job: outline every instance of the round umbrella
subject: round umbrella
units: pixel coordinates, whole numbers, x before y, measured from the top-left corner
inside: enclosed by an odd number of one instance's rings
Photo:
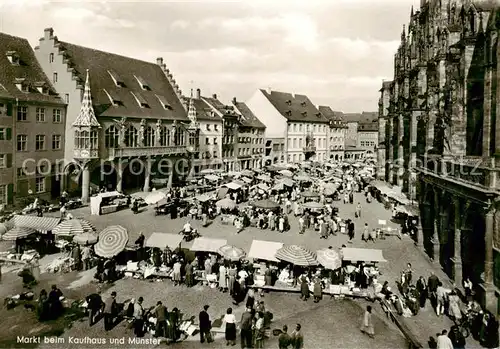
[[[145,202],[148,204],[155,204],[162,200],[166,198],[167,196],[164,192],[155,190],[156,191],[151,192],[145,199]]]
[[[94,226],[89,222],[85,220],[81,219],[69,219],[71,220],[66,220],[60,223],[57,227],[53,229],[52,233],[57,236],[72,236],[84,233],[94,233],[96,230]]]
[[[273,201],[266,199],[262,200],[260,200],[253,203],[254,206],[258,208],[265,209],[275,209],[279,207],[279,204]]]
[[[289,187],[292,187],[295,183],[292,179],[288,178],[284,178],[280,180],[279,183]]]
[[[316,258],[316,253],[313,252],[303,247],[295,245],[288,245],[281,248],[276,252],[275,257],[280,260],[281,260],[300,266],[313,266],[318,264]]]
[[[80,233],[82,234],[75,235],[73,239],[74,242],[80,244],[80,245],[95,244],[98,240],[98,235],[91,233]]]
[[[248,170],[243,170],[241,173],[243,176],[252,177],[255,175],[253,171],[246,169]]]
[[[320,195],[317,193],[309,191],[306,191],[300,194],[302,197],[309,198],[317,197]]]
[[[305,208],[316,209],[320,209],[324,207],[325,206],[317,202],[308,202],[301,205]]]
[[[292,177],[293,175],[293,173],[289,170],[283,170],[279,171],[280,174],[287,177]]]
[[[339,253],[336,251],[332,249],[323,249],[317,251],[317,260],[319,264],[328,269],[334,270],[337,269],[341,267],[342,261]]]
[[[324,195],[327,196],[333,196],[335,194],[336,190],[334,190],[331,188],[326,188],[323,192]]]
[[[111,258],[122,252],[127,244],[129,238],[127,230],[124,227],[117,225],[106,227],[99,235],[99,240],[94,248],[96,255],[106,258]]]
[[[226,198],[216,202],[216,205],[221,208],[226,209],[232,209],[236,208],[237,204],[232,200],[228,198]]]
[[[14,241],[18,239],[22,239],[27,237],[33,234],[37,233],[37,231],[33,229],[29,228],[18,227],[14,227],[14,228],[8,231],[4,234],[2,235],[2,239],[5,240],[10,241]]]
[[[1,236],[7,232],[7,228],[5,224],[4,223],[0,223],[0,236]]]
[[[245,252],[240,248],[230,245],[225,245],[221,247],[220,247],[218,251],[224,258],[229,260],[232,261],[237,261],[241,259],[245,256]]]

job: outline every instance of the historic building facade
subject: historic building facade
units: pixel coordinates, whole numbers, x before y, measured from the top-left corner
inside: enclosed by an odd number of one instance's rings
[[[334,111],[328,106],[318,106],[318,110],[329,120],[328,129],[328,133],[327,137],[328,141],[327,158],[331,161],[342,161],[345,156],[345,140],[346,130],[347,126],[343,118],[343,112]]]
[[[323,162],[327,160],[329,121],[320,112],[307,96],[289,93],[259,89],[254,94],[246,103],[250,109],[266,127],[266,139],[285,139],[285,161],[295,163],[311,160]],[[274,142],[273,146],[280,143]]]
[[[382,180],[386,180],[386,174],[388,171],[389,164],[386,151],[386,139],[387,133],[386,129],[391,96],[391,87],[393,83],[392,81],[383,81],[382,87],[379,91],[381,94],[379,101],[378,124],[378,136],[377,159],[377,170],[376,175],[377,179]]]
[[[35,50],[38,61],[56,89],[68,105],[64,149],[66,163],[66,189],[78,191],[82,188],[82,200],[88,200],[91,185],[122,191],[136,189],[148,191],[156,180],[159,185],[171,185],[176,182],[182,182],[190,171],[190,162],[197,150],[198,140],[198,131],[195,124],[188,119],[186,108],[182,102],[181,91],[160,57],[155,64],[59,41],[51,28],[45,30],[44,34]],[[93,89],[90,98],[90,84]],[[89,124],[79,124],[84,120]]]
[[[374,113],[362,112],[358,125],[357,136],[357,148],[365,150],[365,158],[377,161],[376,152],[379,141],[378,140],[379,136],[378,131],[379,127],[378,122],[378,113]]]
[[[63,166],[66,113],[66,106],[42,70],[29,43],[26,39],[0,33],[0,103],[0,207],[18,203],[24,206],[23,199],[28,198],[53,199],[59,197],[61,189],[59,173]]]
[[[213,94],[212,97],[203,97],[203,99],[212,110],[215,113],[223,120],[222,135],[222,159],[223,165],[222,169],[227,172],[237,171],[241,170],[239,160],[248,159],[248,156],[238,157],[238,151],[239,123],[240,115],[238,114],[233,106],[222,103],[218,98],[216,94]]]
[[[498,89],[500,74],[498,69],[500,20],[500,11],[491,3],[473,4],[467,1],[423,1],[420,10],[411,13],[407,34],[403,29],[401,44],[395,56],[395,72],[393,82],[383,84],[381,101],[385,108],[380,116],[386,120],[386,156],[390,164],[386,170],[386,180],[402,186],[409,196],[417,198],[420,206],[422,231],[417,239],[427,252],[459,286],[466,276],[473,281],[478,295],[488,309],[497,314],[500,282],[500,181],[499,177],[500,131]],[[387,107],[387,93],[391,96]]]
[[[223,118],[207,104],[201,95],[201,90],[197,89],[194,96],[184,98],[184,102],[187,107],[189,118],[197,124],[199,129],[199,151],[194,153],[193,166],[195,175],[204,170],[211,169],[223,169],[222,151],[223,131]]]
[[[263,159],[265,147],[265,126],[252,112],[244,102],[240,102],[235,98],[233,98],[232,103],[236,111],[240,115],[239,124],[239,143],[241,144],[238,151],[240,156],[248,154],[246,158],[244,158],[240,161],[242,169],[261,169],[263,165]]]

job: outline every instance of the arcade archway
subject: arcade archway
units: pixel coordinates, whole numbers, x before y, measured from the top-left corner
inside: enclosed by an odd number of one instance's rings
[[[145,181],[145,166],[142,161],[137,159],[133,160],[127,164],[123,171],[122,180],[122,187],[124,191],[135,191],[140,190],[144,187]]]
[[[117,181],[117,174],[115,169],[112,163],[105,163],[98,166],[93,169],[91,173],[91,185],[94,190],[98,190],[105,187],[107,191],[112,191],[116,189]]]
[[[75,196],[81,196],[81,187],[82,183],[81,170],[78,164],[72,162],[66,166],[64,173],[65,177],[64,190],[68,193],[70,197]]]

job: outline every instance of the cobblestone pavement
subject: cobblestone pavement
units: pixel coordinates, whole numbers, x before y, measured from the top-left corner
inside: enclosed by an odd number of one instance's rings
[[[374,248],[382,250],[388,262],[380,264],[381,277],[380,281],[389,281],[392,289],[397,291],[396,282],[408,262],[412,264],[415,277],[422,275],[427,278],[434,269],[441,280],[447,280],[442,272],[436,268],[414,244],[410,238],[406,237],[389,236],[384,240],[366,243],[361,241],[360,232],[365,222],[371,227],[377,227],[379,219],[385,219],[388,225],[396,229],[398,225],[390,221],[391,211],[387,210],[379,202],[366,203],[362,194],[355,194],[355,204],[359,201],[363,205],[362,217],[354,219],[357,232],[354,243],[348,247]],[[339,247],[343,244],[347,244],[347,235],[341,234],[331,237],[327,240],[320,239],[317,233],[311,230],[302,235],[298,234],[297,221],[291,214],[290,218],[291,230],[282,234],[273,231],[248,228],[237,235],[234,227],[221,224],[219,219],[215,221],[207,228],[202,228],[197,220],[191,224],[198,229],[202,236],[227,239],[228,243],[242,248],[248,251],[253,239],[273,241],[302,245],[314,250],[330,246]],[[89,208],[82,208],[71,212],[76,217],[83,217],[91,221],[99,230],[109,225],[120,224],[128,229],[131,241],[135,240],[141,230],[147,237],[153,232],[177,233],[185,223],[186,219],[180,219],[172,220],[166,216],[155,217],[153,207],[147,207],[139,215],[133,215],[130,210],[126,210],[103,216],[89,216]],[[427,339],[443,329],[449,329],[452,324],[449,319],[437,317],[429,305],[416,316],[405,320],[408,326],[420,341],[426,346]],[[355,205],[344,204],[338,201],[334,203],[339,209],[339,215],[344,218],[354,218]],[[472,339],[468,339],[468,347],[479,347],[478,343],[472,343]],[[189,248],[192,243],[183,243],[182,247]],[[269,299],[279,296],[281,300],[284,295],[270,295]],[[344,319],[338,317],[339,323]],[[338,311],[333,309],[332,314]],[[314,317],[313,312],[309,316]]]

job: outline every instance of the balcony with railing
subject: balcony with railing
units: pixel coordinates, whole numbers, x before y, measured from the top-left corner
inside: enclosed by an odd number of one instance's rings
[[[114,148],[108,149],[108,157],[112,159],[120,157],[130,157],[153,156],[159,156],[178,155],[183,154],[189,151],[192,152],[196,151],[195,146],[159,146],[155,147],[130,147]]]
[[[425,159],[420,163],[417,169],[422,173],[432,175],[443,179],[476,187],[481,190],[492,191],[500,191],[500,163],[495,164],[495,158],[484,159],[480,156],[467,156],[451,158],[444,157],[437,155],[427,155]]]

